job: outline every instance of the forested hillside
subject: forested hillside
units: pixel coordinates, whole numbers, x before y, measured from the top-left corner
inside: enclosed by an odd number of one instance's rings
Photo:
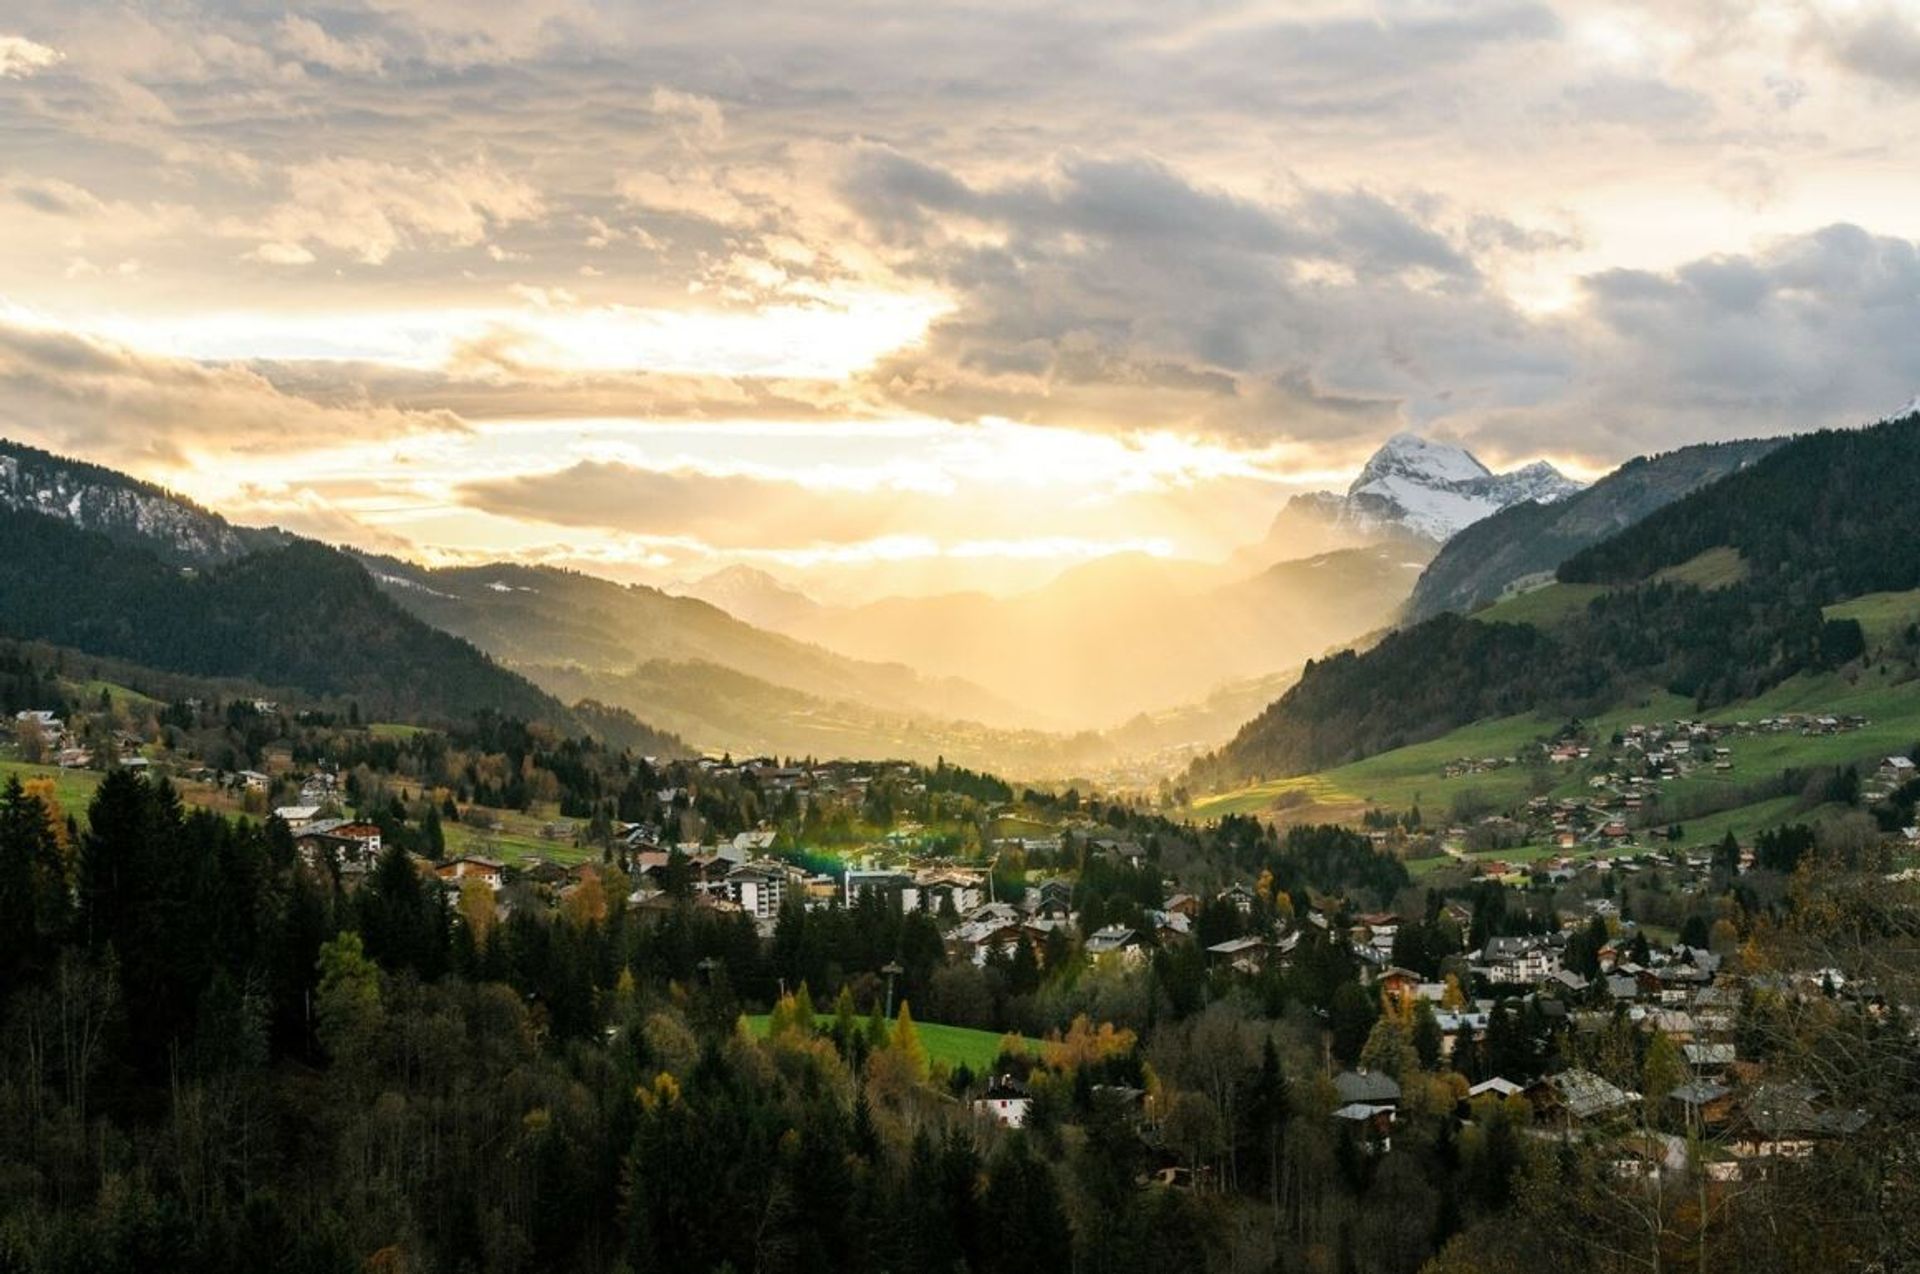
[[[1861,430],[1829,430],[1800,437],[1760,461],[1652,515],[1635,526],[1570,558],[1559,571],[1561,581],[1625,585],[1688,561],[1711,549],[1727,546],[1739,552],[1757,592],[1819,603],[1871,592],[1907,589],[1920,583],[1920,553],[1916,549],[1920,510],[1914,499],[1920,480],[1920,414]]]
[[[364,712],[398,720],[457,721],[483,710],[560,723],[568,717],[562,704],[462,641],[416,620],[386,599],[352,558],[314,542],[298,541],[200,573],[184,572],[146,551],[35,513],[0,511],[0,633],[200,676],[234,676],[359,703]]]
[[[1662,455],[1633,459],[1585,490],[1551,504],[1529,502],[1510,507],[1464,529],[1446,543],[1418,580],[1408,607],[1408,618],[1417,622],[1449,609],[1464,613],[1494,599],[1518,580],[1553,572],[1573,554],[1639,522],[1653,512],[1769,453],[1782,443],[1778,438],[1693,446]]]
[[[1838,667],[1864,653],[1858,622],[1823,619],[1821,607],[1850,596],[1920,586],[1920,555],[1911,548],[1920,523],[1910,493],[1920,485],[1920,416],[1855,431],[1827,431],[1799,438],[1570,559],[1559,571],[1561,582],[1609,585],[1577,615],[1545,632],[1528,625],[1481,624],[1445,614],[1396,634],[1366,654],[1341,656],[1310,665],[1297,686],[1250,723],[1223,750],[1195,764],[1190,778],[1201,787],[1304,772],[1429,738],[1477,719],[1527,708],[1579,715],[1640,687],[1663,687],[1708,706],[1752,696],[1798,672]],[[1711,553],[1715,572],[1695,569]]]

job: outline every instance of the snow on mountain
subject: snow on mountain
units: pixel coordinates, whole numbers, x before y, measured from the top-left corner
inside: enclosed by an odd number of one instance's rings
[[[1495,474],[1465,449],[1403,432],[1389,439],[1367,462],[1343,496],[1328,491],[1293,497],[1281,519],[1313,518],[1367,538],[1411,538],[1442,543],[1467,526],[1509,506],[1528,500],[1549,504],[1581,490],[1583,485],[1563,476],[1547,462],[1538,461],[1505,474]]]
[[[159,488],[91,464],[63,459],[22,445],[0,440],[0,509],[42,514],[124,542],[138,543],[177,565],[206,566],[233,560],[269,541],[278,543],[284,536],[234,527],[219,516]]]

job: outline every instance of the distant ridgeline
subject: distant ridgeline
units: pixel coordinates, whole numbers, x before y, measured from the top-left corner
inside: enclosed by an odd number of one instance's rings
[[[1309,665],[1297,686],[1252,721],[1222,750],[1195,763],[1189,778],[1196,786],[1217,786],[1316,770],[1430,738],[1475,720],[1537,708],[1589,714],[1635,686],[1661,685],[1706,707],[1750,697],[1799,672],[1837,667],[1863,654],[1864,639],[1857,621],[1824,621],[1821,607],[1852,596],[1920,587],[1919,517],[1912,493],[1920,489],[1920,415],[1859,430],[1825,431],[1799,437],[1569,558],[1557,572],[1560,583],[1604,586],[1582,612],[1550,630],[1443,614],[1391,635],[1365,654],[1344,653]],[[1689,581],[1685,566],[1716,550],[1736,568],[1710,588]]]

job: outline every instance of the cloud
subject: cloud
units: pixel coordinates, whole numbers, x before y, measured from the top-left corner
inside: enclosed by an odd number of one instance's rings
[[[236,365],[210,365],[143,353],[115,343],[49,327],[0,322],[0,419],[9,434],[61,450],[119,463],[142,461],[180,464],[198,456],[282,451],[311,444],[464,430],[465,424],[451,413],[384,406],[338,394],[328,403],[283,392],[256,371]]]
[[[294,165],[287,170],[288,198],[256,225],[237,225],[235,232],[259,239],[258,257],[279,264],[298,263],[302,251],[310,261],[314,245],[347,253],[365,265],[381,265],[398,250],[431,244],[465,247],[482,243],[493,228],[534,219],[543,209],[538,190],[483,159],[413,168],[362,157],[337,157]]]
[[[899,525],[924,498],[905,492],[820,491],[793,481],[688,470],[660,470],[615,463],[582,462],[559,472],[468,484],[459,491],[462,502],[494,513],[565,526],[603,528],[650,536],[691,539],[716,548],[749,548],[766,545],[774,528],[784,528],[786,542],[847,543],[871,539]]]
[[[918,409],[957,415],[996,414],[1055,424],[1184,427],[1231,434],[1311,438],[1387,424],[1405,399],[1450,390],[1448,363],[1460,363],[1481,383],[1509,369],[1523,381],[1536,375],[1538,351],[1510,349],[1523,337],[1511,306],[1490,290],[1465,246],[1417,208],[1365,188],[1321,189],[1296,182],[1284,201],[1259,202],[1198,183],[1158,161],[1069,159],[1038,176],[992,185],[971,184],[953,171],[871,147],[853,157],[839,187],[850,206],[887,246],[894,269],[930,279],[957,300],[952,315],[935,323],[924,345],[883,363],[869,379]]]
[[[372,41],[364,39],[342,40],[329,33],[319,22],[297,15],[289,15],[280,22],[278,49],[305,63],[341,74],[368,75],[380,73],[385,65],[381,49]]]
[[[55,49],[20,36],[0,35],[0,78],[26,78],[55,65],[63,60],[63,54]]]
[[[724,113],[719,103],[710,98],[680,91],[664,86],[657,86],[653,92],[649,103],[653,114],[673,122],[682,132],[683,143],[690,146],[709,147],[721,142],[725,135]]]

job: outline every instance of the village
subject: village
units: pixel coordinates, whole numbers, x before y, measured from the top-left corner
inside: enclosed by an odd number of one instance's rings
[[[899,764],[705,758],[658,771],[654,817],[632,820],[547,819],[539,830],[554,852],[405,854],[415,870],[445,888],[456,924],[472,924],[478,907],[494,918],[618,907],[644,925],[688,906],[772,940],[786,916],[875,906],[928,920],[951,967],[1005,972],[1024,960],[1039,978],[1145,977],[1160,960],[1191,960],[1218,997],[1294,985],[1304,968],[1332,969],[1356,990],[1371,1035],[1397,1022],[1426,1072],[1446,1078],[1463,1120],[1483,1119],[1493,1103],[1541,1138],[1579,1134],[1615,1147],[1621,1174],[1681,1172],[1700,1154],[1711,1177],[1728,1181],[1858,1132],[1872,1117],[1837,1093],[1773,1079],[1765,1062],[1740,1044],[1756,1003],[1844,1002],[1874,1021],[1896,1010],[1877,990],[1825,967],[1748,973],[1728,925],[1702,923],[1719,894],[1774,874],[1749,842],[1689,851],[1647,838],[1641,810],[1661,783],[1700,767],[1730,766],[1728,738],[1745,733],[1857,730],[1861,720],[1812,715],[1714,727],[1692,722],[1630,727],[1602,748],[1572,732],[1542,745],[1548,764],[1593,766],[1586,797],[1533,796],[1518,814],[1439,832],[1446,855],[1465,869],[1465,885],[1372,902],[1309,882],[1289,895],[1268,879],[1219,879],[1219,872],[1163,874],[1159,843],[1078,813],[1020,811],[1020,831],[961,842],[908,816],[831,851],[809,850],[795,837],[795,814],[869,809],[876,792],[926,799],[924,772]],[[284,826],[303,869],[351,894],[367,881],[389,851],[381,818],[356,816],[351,778],[325,762],[302,769],[284,755],[266,769],[224,770],[175,756],[178,779],[227,794]],[[1352,1040],[1325,1055],[1325,1117],[1371,1153],[1389,1152],[1407,1100],[1401,1071],[1370,1065]],[[87,768],[108,747],[121,768],[157,769],[136,732],[69,731],[56,712],[29,710],[16,715],[18,747],[67,768]],[[691,816],[691,788],[746,783],[787,819],[723,833]],[[1018,1128],[1029,1115],[1028,1059],[1007,1056],[965,1094],[980,1117]],[[1637,1050],[1669,1063],[1630,1085],[1577,1063],[1595,1040],[1621,1030],[1638,1037]],[[1085,910],[1083,881],[1093,872],[1138,883],[1121,919]],[[1144,1142],[1159,1147],[1165,1114],[1146,1089],[1118,1089]],[[1547,845],[1567,852],[1512,861],[1466,851],[1490,827],[1508,843]],[[1912,759],[1892,755],[1868,779],[1870,793],[1892,792],[1913,777]],[[447,823],[497,832],[499,815],[447,801]],[[1161,1154],[1166,1182],[1201,1189],[1206,1175]],[[1390,857],[1399,835],[1375,830],[1365,840]],[[1006,802],[987,803],[988,826],[1014,812]]]

